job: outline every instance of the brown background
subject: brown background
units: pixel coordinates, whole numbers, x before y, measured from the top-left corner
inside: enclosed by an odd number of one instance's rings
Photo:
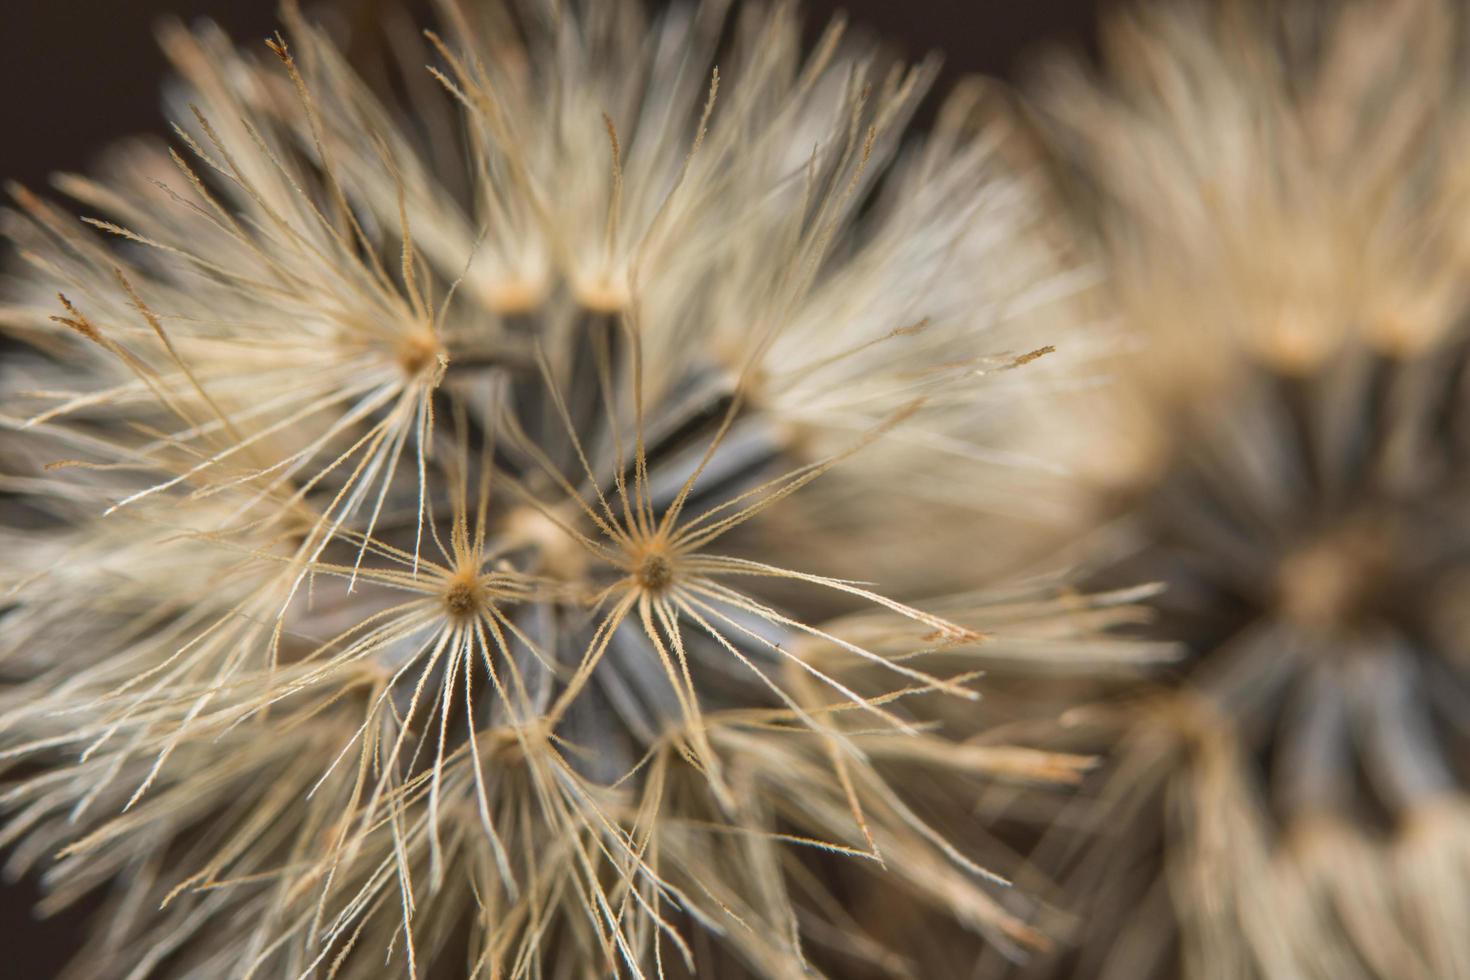
[[[53,170],[86,170],[99,149],[118,137],[140,132],[163,132],[158,96],[165,66],[151,38],[159,17],[215,18],[242,44],[266,37],[275,27],[273,0],[5,0],[0,44],[0,175],[39,189]],[[1100,0],[807,0],[810,24],[818,25],[839,9],[898,44],[911,57],[938,49],[946,54],[946,82],[963,73],[978,72],[1019,80],[1039,46],[1092,44]],[[82,912],[38,922],[29,911],[37,896],[35,882],[23,881],[0,889],[0,977],[36,980],[52,978],[77,945]],[[338,0],[351,17],[370,17],[374,0]]]

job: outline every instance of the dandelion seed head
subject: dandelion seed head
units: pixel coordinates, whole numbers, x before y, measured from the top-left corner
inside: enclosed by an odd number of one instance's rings
[[[999,942],[1039,942],[1034,930],[998,901],[980,849],[955,846],[905,800],[904,772],[958,773],[968,787],[992,778],[1069,782],[1072,760],[978,752],[924,732],[910,698],[976,699],[967,657],[990,618],[1045,622],[1051,609],[989,601],[963,549],[915,547],[910,530],[943,522],[910,494],[942,499],[957,535],[972,535],[970,496],[987,483],[990,413],[1052,336],[1037,337],[1079,289],[1034,216],[1031,180],[1008,167],[978,91],[956,92],[929,138],[903,135],[936,66],[900,66],[835,26],[805,52],[795,10],[712,1],[650,17],[632,0],[559,6],[445,3],[439,32],[394,32],[398,65],[369,80],[292,3],[264,52],[239,51],[214,28],[165,27],[162,43],[181,76],[170,91],[172,146],[133,146],[99,178],[67,177],[62,190],[98,217],[88,225],[23,190],[7,226],[29,259],[26,291],[2,317],[34,350],[0,395],[75,464],[25,488],[53,517],[0,625],[0,654],[22,679],[0,725],[0,753],[40,767],[17,793],[10,832],[42,853],[77,829],[90,841],[58,868],[58,903],[105,880],[143,896],[170,895],[170,915],[113,919],[135,968],[215,976],[444,976],[655,976],[703,966],[711,946],[764,976],[809,974],[813,944],[884,956],[792,849],[873,864],[902,893]],[[128,865],[175,878],[135,883]]]
[[[1463,896],[1400,857],[1421,813],[1433,812],[1447,849],[1470,785],[1461,715],[1467,684],[1458,637],[1436,625],[1439,585],[1470,563],[1463,539],[1443,530],[1462,521],[1466,357],[1463,220],[1469,203],[1457,163],[1470,130],[1463,110],[1466,24],[1458,8],[1432,0],[1392,6],[1149,7],[1115,22],[1106,77],[1059,67],[1047,105],[1053,141],[1081,176],[1076,222],[1102,256],[1113,319],[1137,341],[1113,366],[1114,382],[1073,402],[1090,421],[1088,450],[1121,463],[1091,484],[1087,520],[1106,517],[1102,582],[1163,582],[1153,634],[1185,640],[1185,659],[1098,710],[1092,735],[1120,742],[1100,792],[1098,844],[1061,862],[1085,923],[1073,952],[1036,968],[1136,976],[1292,976],[1453,974],[1469,961],[1460,931],[1413,919],[1398,902],[1405,894],[1467,914]],[[1414,934],[1415,951],[1394,937]]]

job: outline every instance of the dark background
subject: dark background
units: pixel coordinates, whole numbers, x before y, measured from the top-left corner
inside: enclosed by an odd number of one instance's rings
[[[3,0],[4,30],[0,35],[0,146],[0,175],[39,189],[53,170],[85,170],[101,147],[126,134],[165,131],[159,111],[159,89],[166,65],[153,40],[154,26],[161,17],[213,18],[242,45],[261,42],[276,28],[275,0]],[[977,72],[1016,79],[1038,46],[1091,44],[1098,8],[1109,5],[1105,0],[806,0],[807,21],[815,28],[841,9],[855,22],[887,38],[913,58],[937,49],[945,54],[946,82],[963,73]],[[335,0],[334,6],[354,21],[369,21],[384,0]]]
[[[153,29],[159,17],[214,18],[241,44],[257,43],[276,27],[274,0],[3,0],[4,32],[0,36],[0,177],[17,180],[39,190],[53,170],[88,170],[100,149],[125,134],[166,132],[159,111],[159,92],[166,66],[153,41]],[[1088,47],[1093,43],[1099,9],[1111,5],[1104,0],[806,0],[809,23],[814,27],[844,8],[854,21],[885,37],[913,58],[937,49],[946,55],[941,89],[959,75],[976,72],[1018,81],[1038,50],[1049,46]],[[0,888],[0,977],[42,980],[52,977],[76,948],[85,909],[48,920],[36,920],[29,911],[37,896],[36,882],[24,881]],[[355,22],[370,22],[380,0],[337,0],[336,6]]]

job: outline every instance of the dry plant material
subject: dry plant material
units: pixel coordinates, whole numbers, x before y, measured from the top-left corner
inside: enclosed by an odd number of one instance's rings
[[[1433,0],[1396,3],[1160,4],[1114,22],[1103,80],[1072,66],[1053,78],[1046,106],[1053,136],[1078,184],[1078,226],[1095,234],[1120,324],[1137,339],[1111,390],[1084,404],[1093,455],[1079,468],[1097,477],[1091,513],[1119,520],[1111,579],[1164,583],[1157,631],[1188,642],[1189,656],[1149,686],[1078,717],[1073,744],[1119,744],[1085,816],[1096,830],[1079,851],[1075,811],[1036,856],[1078,915],[1078,948],[1034,972],[1105,977],[1445,977],[1470,975],[1470,672],[1464,603],[1470,572],[1469,302],[1466,21],[1458,5]]]
[[[647,18],[635,2],[444,2],[442,34],[389,25],[401,69],[375,91],[294,7],[260,56],[239,53],[214,31],[168,28],[175,145],[120,148],[103,178],[59,177],[58,188],[85,207],[85,224],[22,188],[7,227],[27,262],[2,317],[32,351],[9,364],[3,381],[8,529],[0,726],[15,869],[46,862],[53,907],[109,886],[110,917],[76,964],[76,976],[341,977],[654,977],[730,962],[763,977],[807,976],[813,947],[900,969],[793,853],[816,848],[862,864],[907,896],[1012,949],[1040,938],[995,899],[1002,881],[905,803],[904,772],[956,780],[1074,781],[1084,759],[951,743],[907,711],[920,694],[974,702],[974,664],[989,624],[1069,630],[1044,598],[984,599],[968,555],[949,547],[913,554],[931,492],[956,511],[991,467],[980,444],[990,403],[1049,348],[1035,328],[1075,287],[1036,228],[1027,182],[1007,172],[973,87],[955,93],[929,138],[901,146],[901,131],[935,68],[890,66],[834,25],[805,56],[793,10],[708,2]],[[927,602],[885,556],[896,551],[972,597]],[[832,513],[882,515],[850,535],[833,534]],[[809,501],[806,520],[772,523],[797,500]]]

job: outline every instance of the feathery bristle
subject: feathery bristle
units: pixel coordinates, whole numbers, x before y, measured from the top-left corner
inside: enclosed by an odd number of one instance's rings
[[[405,104],[379,98],[323,33],[286,5],[286,33],[260,58],[238,53],[214,31],[166,28],[163,41],[182,81],[174,92],[176,149],[137,146],[104,179],[61,178],[65,192],[99,216],[80,226],[28,191],[9,227],[29,260],[28,296],[5,308],[5,322],[36,350],[4,384],[7,430],[55,440],[68,466],[23,484],[55,525],[38,531],[0,624],[6,692],[0,757],[28,766],[6,799],[27,861],[71,841],[49,873],[56,903],[113,879],[121,896],[79,976],[665,976],[730,957],[763,977],[811,975],[814,948],[886,964],[891,959],[793,850],[865,863],[903,892],[1010,948],[1042,940],[994,894],[1003,882],[904,800],[909,773],[955,779],[958,794],[992,780],[1071,784],[1086,761],[1069,755],[957,743],[924,729],[906,702],[930,696],[972,705],[976,653],[992,623],[1038,634],[1037,648],[1087,647],[1108,614],[1027,593],[1014,604],[988,598],[967,515],[997,460],[984,443],[1006,384],[989,376],[1018,367],[1030,373],[1081,280],[1041,232],[1027,179],[1010,173],[974,89],[961,90],[927,141],[901,145],[932,65],[892,66],[835,27],[803,58],[796,14],[752,4],[727,24],[726,3],[678,6],[650,22],[634,2],[443,4],[445,33],[399,40],[432,64]]]

